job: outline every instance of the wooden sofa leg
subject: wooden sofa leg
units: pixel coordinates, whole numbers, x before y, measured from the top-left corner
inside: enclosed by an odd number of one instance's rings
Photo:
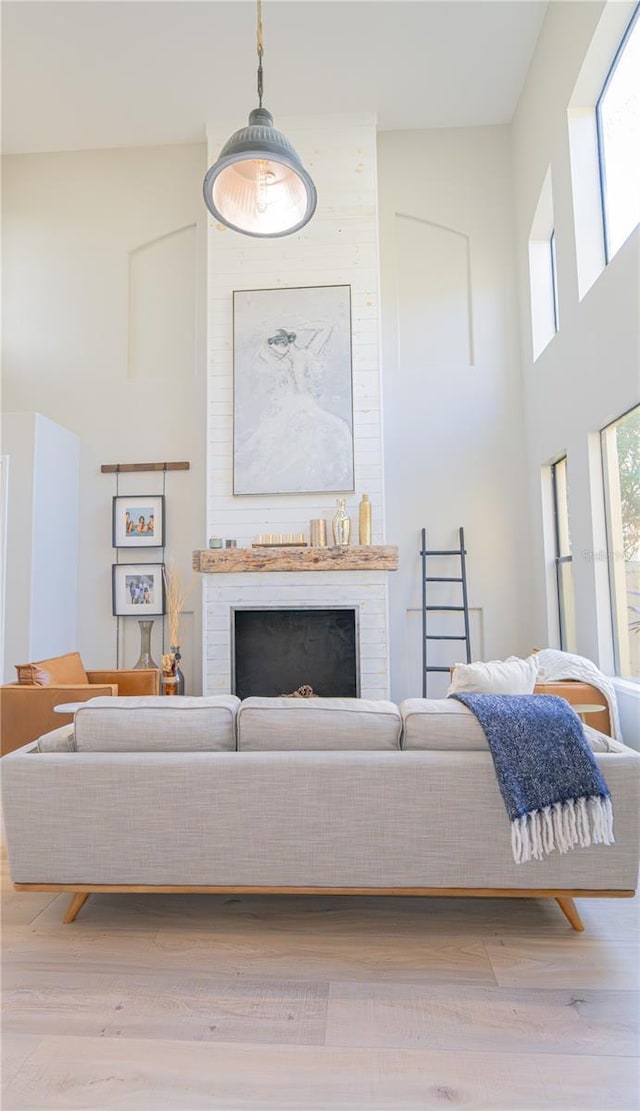
[[[573,899],[569,897],[556,897],[556,901],[559,907],[575,931],[584,932],[584,926]]]
[[[89,896],[90,893],[76,892],[71,898],[63,918],[63,923],[68,924],[74,921],[77,915]]]

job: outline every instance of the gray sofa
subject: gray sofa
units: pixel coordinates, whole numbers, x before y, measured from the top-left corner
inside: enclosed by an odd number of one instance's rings
[[[389,702],[329,699],[143,698],[95,698],[77,709],[73,726],[63,727],[2,758],[3,805],[12,880],[18,889],[67,891],[73,896],[64,920],[71,921],[92,891],[307,892],[555,897],[573,926],[581,928],[573,897],[634,895],[637,881],[640,755],[590,729],[587,733],[614,800],[616,844],[551,855],[543,861],[516,865],[511,854],[509,825],[484,735],[474,716],[455,700],[409,700],[399,708]]]

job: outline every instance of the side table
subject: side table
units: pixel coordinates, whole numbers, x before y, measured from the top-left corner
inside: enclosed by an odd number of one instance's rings
[[[585,723],[585,719],[588,715],[608,709],[605,704],[585,703],[583,704],[573,704],[573,709],[581,719],[583,723]]]
[[[64,714],[74,714],[82,706],[86,705],[86,700],[81,702],[76,702],[64,703],[54,706],[53,709],[55,713]]]

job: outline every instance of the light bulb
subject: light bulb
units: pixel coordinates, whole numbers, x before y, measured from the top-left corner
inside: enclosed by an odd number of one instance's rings
[[[271,171],[267,169],[268,162],[264,160],[257,160],[256,191],[256,203],[257,211],[261,214],[265,214],[269,201],[269,186],[276,180],[276,175]]]

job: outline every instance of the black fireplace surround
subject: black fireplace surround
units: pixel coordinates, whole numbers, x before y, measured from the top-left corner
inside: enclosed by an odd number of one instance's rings
[[[311,686],[316,694],[323,697],[358,697],[359,683],[356,610],[352,608],[305,608],[277,608],[233,609],[232,614],[234,678],[234,693],[241,699],[253,696],[273,697],[294,692],[303,685]]]

